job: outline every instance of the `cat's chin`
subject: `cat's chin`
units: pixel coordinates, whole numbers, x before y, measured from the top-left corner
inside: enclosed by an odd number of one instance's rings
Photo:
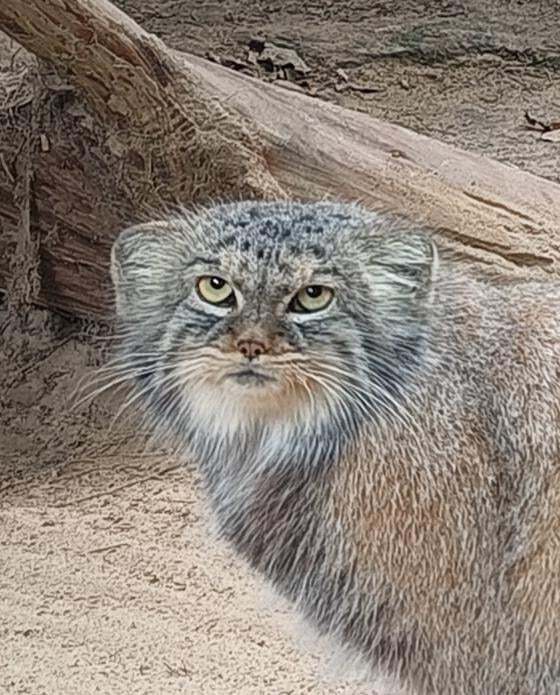
[[[259,423],[266,425],[294,423],[310,415],[310,405],[305,393],[300,393],[280,378],[268,374],[264,371],[248,370],[235,370],[213,383],[209,381],[190,392],[189,399],[193,405],[193,415],[201,428],[211,432],[226,431],[232,432]]]

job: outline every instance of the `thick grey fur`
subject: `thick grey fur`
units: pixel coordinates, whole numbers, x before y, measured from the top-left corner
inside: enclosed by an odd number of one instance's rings
[[[386,684],[384,692],[423,695],[548,695],[560,692],[560,569],[559,286],[555,283],[492,284],[461,273],[453,259],[440,255],[429,233],[408,222],[350,205],[246,202],[219,206],[124,230],[113,248],[112,270],[122,342],[116,380],[132,378],[152,424],[198,462],[222,535],[317,627],[362,658]],[[256,365],[275,380],[240,383],[232,375],[246,360],[234,347],[239,337],[263,340],[271,349]],[[334,301],[324,312],[303,317],[290,311],[290,299],[303,285],[316,283],[334,288]],[[236,287],[238,306],[218,310],[200,300],[195,285],[200,275],[220,275]]]

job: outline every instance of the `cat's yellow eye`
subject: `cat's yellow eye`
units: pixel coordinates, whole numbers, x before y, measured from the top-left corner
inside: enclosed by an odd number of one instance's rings
[[[319,285],[311,285],[303,288],[298,292],[292,304],[292,310],[302,313],[316,312],[324,309],[329,305],[333,298],[334,294],[333,290],[327,287]]]
[[[217,276],[203,276],[198,280],[197,289],[200,296],[203,300],[214,305],[231,304],[235,298],[232,287],[224,279]]]

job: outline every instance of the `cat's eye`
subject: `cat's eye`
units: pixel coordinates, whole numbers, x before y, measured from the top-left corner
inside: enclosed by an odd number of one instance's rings
[[[233,288],[224,279],[217,276],[204,276],[198,279],[197,288],[199,296],[205,301],[211,304],[218,305],[224,305],[228,306],[234,304],[235,298]]]
[[[320,285],[310,285],[301,289],[296,295],[292,301],[290,308],[293,312],[306,313],[316,312],[325,309],[332,301],[334,294],[333,290],[327,287]]]

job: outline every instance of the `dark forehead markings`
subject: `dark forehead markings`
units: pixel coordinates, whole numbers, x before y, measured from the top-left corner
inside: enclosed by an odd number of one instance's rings
[[[212,266],[218,266],[221,264],[217,258],[210,258],[199,256],[195,256],[188,261],[185,265],[186,268],[190,268],[196,265],[203,265],[201,264]]]
[[[341,272],[334,266],[319,266],[316,270],[316,272],[321,273],[337,276],[342,276]]]
[[[236,247],[243,253],[253,253],[255,258],[262,263],[270,254],[269,244],[278,244],[298,258],[307,253],[322,263],[330,256],[329,244],[323,247],[323,240],[328,232],[336,232],[337,228],[352,221],[348,214],[328,210],[328,224],[324,219],[324,212],[320,207],[312,210],[295,208],[287,210],[281,206],[273,210],[264,210],[262,206],[255,205],[247,208],[232,220],[225,216],[222,220],[225,234],[220,240],[219,247],[224,250],[231,247]]]
[[[288,227],[285,227],[280,230],[278,237],[280,240],[284,240],[291,236],[292,234],[292,229]]]
[[[283,273],[289,273],[293,271],[293,268],[288,262],[282,261],[278,263],[278,270]]]
[[[271,241],[273,241],[284,238],[290,234],[290,228],[277,221],[270,219],[264,219],[256,230],[260,237],[266,237]]]
[[[302,233],[310,235],[313,234],[322,234],[324,231],[324,227],[321,225],[305,225],[301,230]]]
[[[324,258],[326,254],[326,252],[325,248],[318,245],[313,245],[309,247],[309,249],[318,259]]]

